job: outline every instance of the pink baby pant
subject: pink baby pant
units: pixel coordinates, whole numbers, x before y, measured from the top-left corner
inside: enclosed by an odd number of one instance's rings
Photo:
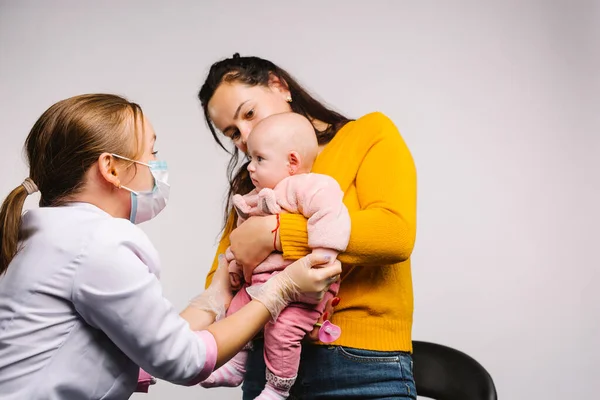
[[[276,321],[268,323],[264,329],[264,358],[269,371],[278,378],[288,379],[296,377],[300,363],[301,343],[306,334],[312,331],[316,322],[323,313],[326,303],[336,295],[339,288],[339,281],[332,285],[319,304],[314,305],[302,303],[293,303],[283,310]],[[233,298],[227,313],[229,315],[233,313],[252,300],[245,290],[246,284]],[[253,275],[252,285],[260,284],[266,282],[274,273],[265,273]]]

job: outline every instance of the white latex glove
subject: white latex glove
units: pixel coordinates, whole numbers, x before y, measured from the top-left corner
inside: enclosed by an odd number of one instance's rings
[[[282,310],[289,304],[293,302],[307,302],[315,304],[321,300],[331,284],[337,280],[342,270],[340,261],[332,260],[331,257],[317,254],[311,254],[292,263],[282,271],[272,277],[264,284],[251,286],[246,289],[248,293],[253,299],[263,303],[270,313],[274,322]]]
[[[225,255],[221,254],[218,258],[218,266],[213,276],[212,282],[204,292],[191,300],[190,305],[199,309],[207,311],[215,314],[217,320],[224,318],[227,309],[233,297],[231,292],[228,265]]]

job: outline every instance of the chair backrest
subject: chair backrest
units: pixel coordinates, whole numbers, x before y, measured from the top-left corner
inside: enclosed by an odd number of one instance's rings
[[[414,376],[418,395],[438,400],[497,400],[497,395],[494,383],[490,375],[484,367],[473,358],[464,353],[452,348],[433,343],[413,341],[413,356]]]

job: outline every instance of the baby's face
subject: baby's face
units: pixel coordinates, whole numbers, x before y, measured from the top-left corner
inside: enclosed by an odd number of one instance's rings
[[[253,183],[257,190],[268,188],[272,189],[283,179],[290,176],[290,166],[288,158],[288,152],[276,135],[269,132],[255,130],[249,136],[247,144],[249,157],[251,162],[248,166],[248,170]]]

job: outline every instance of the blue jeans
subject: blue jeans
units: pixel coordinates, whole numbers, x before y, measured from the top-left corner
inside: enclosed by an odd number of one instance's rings
[[[290,399],[385,399],[416,400],[416,389],[413,374],[411,354],[403,352],[382,352],[335,346],[322,346],[303,344],[300,368],[296,382],[290,393]],[[263,354],[263,340],[255,340],[253,344],[254,348],[249,353],[243,389],[243,400],[253,399],[260,394],[265,385],[265,364]]]

